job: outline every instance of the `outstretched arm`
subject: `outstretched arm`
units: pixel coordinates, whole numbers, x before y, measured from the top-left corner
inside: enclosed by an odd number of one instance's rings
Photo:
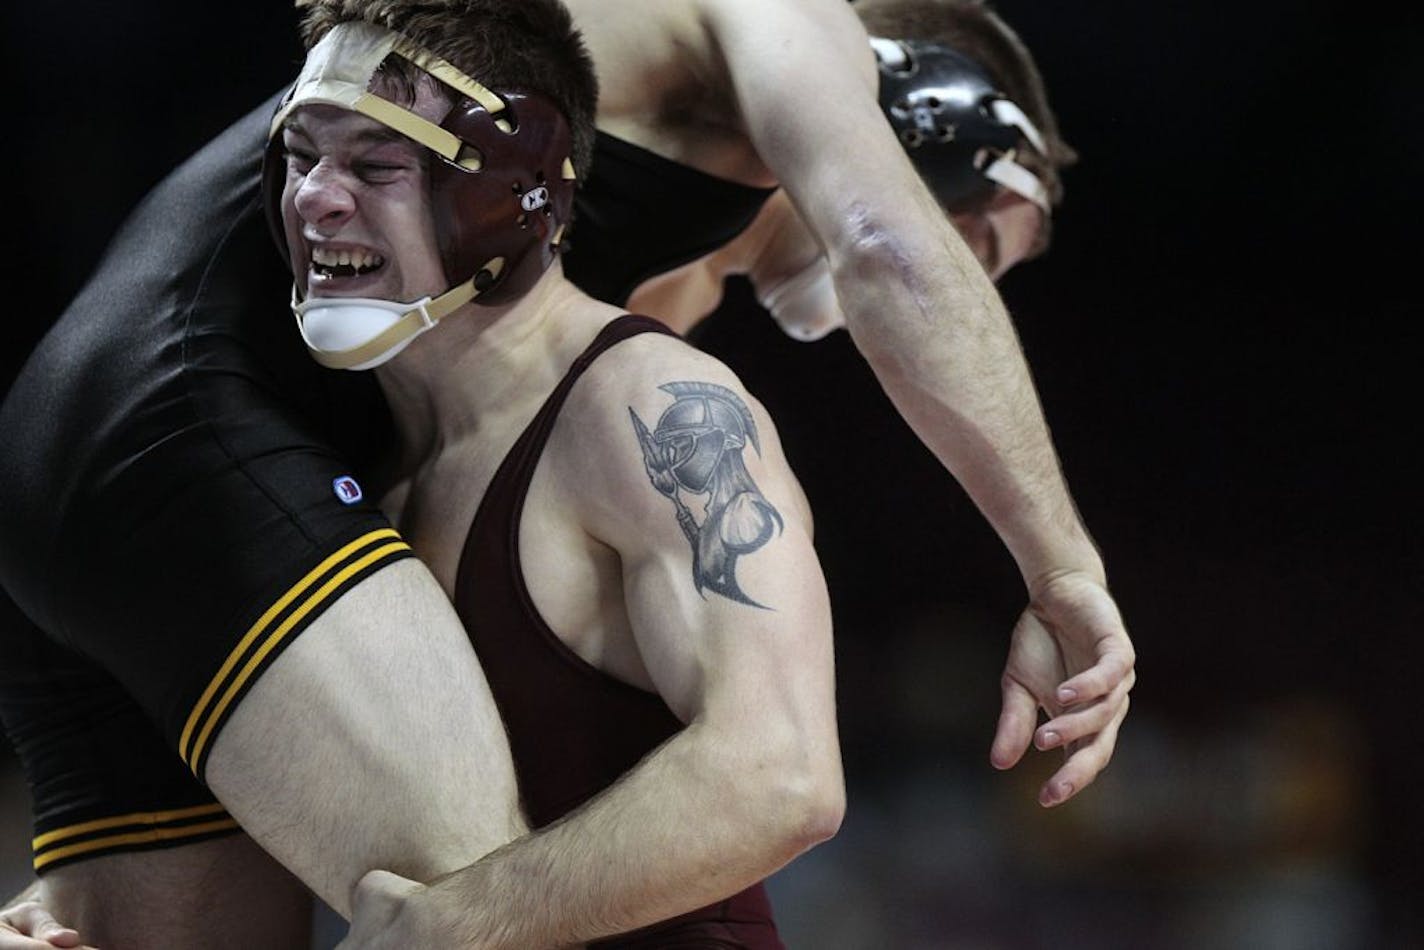
[[[1045,725],[1074,746],[1075,767],[1046,786],[1044,800],[1055,804],[1082,787],[1108,759],[1125,707],[1134,659],[1131,643],[1106,590],[1104,565],[1076,511],[1061,473],[1035,390],[1010,321],[991,281],[924,186],[885,122],[876,101],[876,73],[864,30],[848,5],[838,0],[806,0],[769,6],[751,0],[706,0],[708,20],[728,65],[748,133],[825,250],[849,332],[901,415],[966,490],[1009,548],[1027,585],[1031,605],[1025,619],[1054,643],[1054,656],[1017,649],[1006,675],[1014,682],[993,757],[1002,766],[1034,720],[1023,704],[1024,689],[1053,714],[1069,709],[1090,714]],[[1062,674],[1076,697],[1067,702],[1040,681]]]
[[[762,456],[749,444],[740,452],[749,480],[720,502],[694,502],[703,576],[697,579],[688,539],[666,492],[658,488],[627,410],[651,420],[673,400],[657,390],[662,378],[625,402],[608,404],[604,423],[582,433],[588,444],[568,453],[585,498],[586,530],[616,551],[623,566],[622,599],[649,681],[686,726],[606,791],[566,818],[425,889],[389,875],[369,875],[358,893],[350,949],[430,945],[437,935],[482,947],[559,945],[625,931],[717,901],[761,879],[837,829],[844,798],[835,722],[829,607],[799,489],[788,471],[764,412],[752,408]],[[728,373],[700,357],[701,380],[723,387],[750,403]]]

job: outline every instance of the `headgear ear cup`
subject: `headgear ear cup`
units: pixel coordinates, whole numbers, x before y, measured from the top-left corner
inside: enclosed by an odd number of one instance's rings
[[[503,271],[475,298],[478,303],[496,305],[510,302],[527,292],[553,262],[562,233],[571,215],[575,183],[568,160],[572,136],[567,121],[551,100],[535,92],[501,92],[506,107],[497,120],[477,102],[467,98],[458,103],[441,125],[478,154],[478,168],[439,159],[431,164],[431,185],[439,244],[446,275],[453,283],[468,279],[492,260],[504,259]]]
[[[1046,189],[1033,173],[1013,161],[1014,152],[1023,146],[1042,152],[1043,138],[1022,111],[1000,92],[979,65],[965,55],[942,45],[911,40],[872,39],[880,70],[879,100],[883,111],[914,165],[947,212],[973,210],[1001,184],[1049,211]]]

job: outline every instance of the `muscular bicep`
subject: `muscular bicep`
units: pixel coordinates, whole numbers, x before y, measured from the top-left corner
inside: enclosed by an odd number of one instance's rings
[[[660,694],[679,717],[689,723],[709,713],[739,715],[767,702],[783,710],[829,710],[830,654],[830,618],[823,584],[804,525],[797,521],[768,540],[762,550],[742,556],[738,571],[741,592],[755,591],[758,599],[735,600],[692,577],[686,556],[679,557],[670,544],[625,558],[625,590],[630,620],[644,663]]]
[[[610,433],[608,466],[599,473],[610,503],[603,508],[599,530],[618,553],[622,570],[624,606],[640,658],[658,692],[681,719],[690,722],[709,714],[723,716],[766,703],[774,709],[830,715],[831,629],[827,594],[811,540],[811,524],[804,497],[787,465],[768,417],[725,369],[707,359],[683,372],[625,391],[621,430]]]

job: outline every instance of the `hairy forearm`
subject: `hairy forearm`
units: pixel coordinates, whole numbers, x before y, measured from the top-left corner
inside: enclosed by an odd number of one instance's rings
[[[416,896],[406,910],[421,921],[420,934],[479,947],[556,947],[629,931],[720,900],[764,878],[803,851],[834,833],[844,803],[835,747],[798,751],[799,764],[764,752],[765,743],[729,741],[696,722],[654,752],[621,781],[566,819],[501,849],[471,867],[446,876]]]
[[[1029,585],[1048,574],[1070,568],[1101,574],[1101,563],[1073,506],[1024,357],[1011,323],[994,286],[966,246],[949,227],[887,227],[865,215],[833,262],[837,292],[852,336],[902,417],[965,489],[1007,545]]]

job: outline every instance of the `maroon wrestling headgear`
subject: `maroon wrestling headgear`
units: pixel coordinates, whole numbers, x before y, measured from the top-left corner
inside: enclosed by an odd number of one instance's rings
[[[293,307],[300,332],[318,362],[336,368],[370,368],[390,358],[418,335],[467,302],[494,305],[509,303],[526,293],[553,262],[572,208],[575,177],[570,159],[571,133],[565,118],[551,100],[535,92],[494,92],[404,36],[363,21],[339,23],[311,49],[301,74],[272,121],[262,182],[268,214],[285,255],[280,203],[285,175],[279,134],[288,115],[305,104],[327,104],[356,111],[431,149],[430,180],[437,239],[450,288],[438,297],[405,304],[344,298],[301,301],[294,286]],[[437,124],[371,91],[379,68],[389,55],[398,55],[457,93],[453,106]],[[318,307],[345,310],[331,339],[306,324],[306,314]],[[352,343],[353,328],[359,328],[360,343]]]

